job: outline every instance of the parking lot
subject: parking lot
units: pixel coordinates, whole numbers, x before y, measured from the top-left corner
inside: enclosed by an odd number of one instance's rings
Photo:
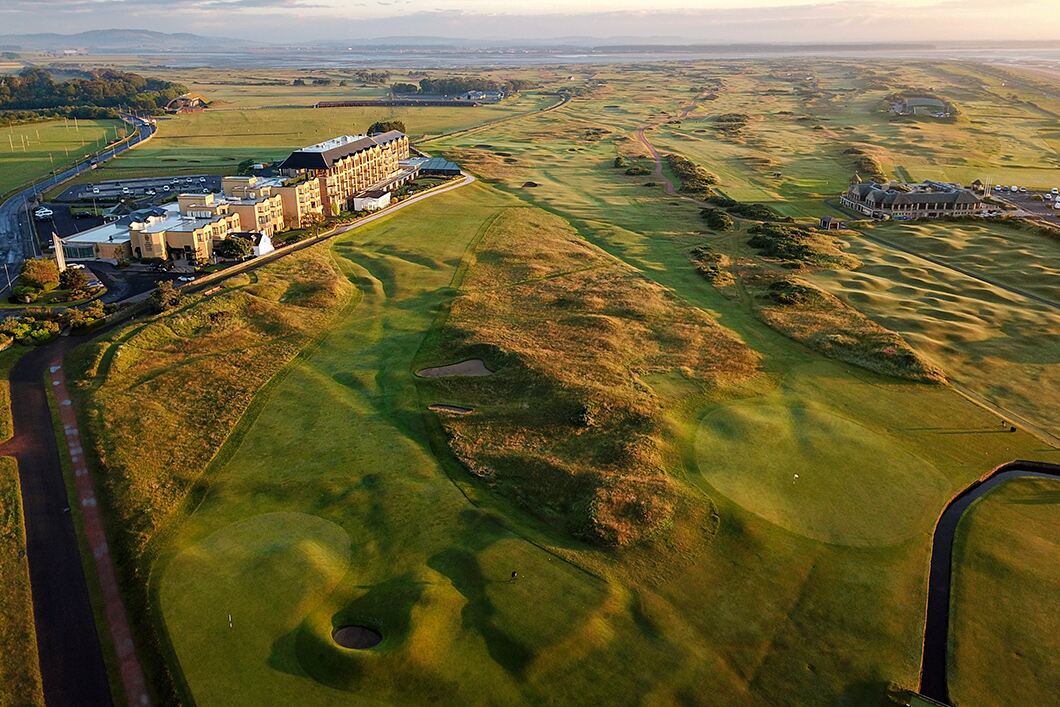
[[[221,178],[217,176],[202,175],[147,178],[112,180],[73,185],[62,192],[56,200],[65,203],[92,202],[90,201],[115,202],[124,198],[140,199],[153,202],[168,196],[184,192],[221,191]]]
[[[1015,207],[1020,212],[1015,215],[1025,215],[1042,219],[1060,226],[1060,209],[1053,208],[1055,201],[1060,195],[1054,195],[1050,191],[1028,190],[1027,192],[995,191],[990,192],[992,196]]]
[[[103,224],[103,218],[83,213],[79,215],[72,214],[70,206],[66,204],[52,203],[43,203],[35,210],[36,229],[42,243],[45,247],[50,245],[50,236],[52,232],[63,238]],[[52,215],[41,217],[36,215],[50,210]]]

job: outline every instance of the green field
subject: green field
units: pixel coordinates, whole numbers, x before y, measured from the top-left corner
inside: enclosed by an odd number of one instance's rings
[[[1047,704],[1060,691],[1060,677],[1055,668],[1055,658],[1060,646],[1060,577],[1055,560],[1060,541],[1057,529],[1060,518],[1060,480],[1027,478],[1009,481],[973,505],[962,518],[954,548],[954,569],[951,617],[950,694],[956,705],[993,704]]]
[[[118,120],[78,120],[76,130],[72,119],[68,121],[54,120],[0,127],[0,195],[47,175],[53,170],[62,168],[98,151],[114,140],[116,135],[124,136],[126,127]]]
[[[953,494],[993,466],[1015,458],[1060,459],[1049,438],[1056,312],[1005,287],[1051,298],[1056,243],[1022,230],[980,225],[886,226],[842,236],[862,265],[804,266],[799,272],[905,338],[962,386],[905,382],[827,357],[763,322],[750,275],[787,270],[749,247],[746,224],[725,234],[706,230],[695,204],[665,195],[652,176],[630,176],[613,166],[616,155],[644,162],[635,130],[650,125],[649,140],[696,159],[732,195],[769,201],[790,214],[824,213],[820,198],[840,190],[851,172],[840,131],[896,148],[919,124],[892,125],[874,106],[898,84],[945,80],[970,116],[993,89],[959,89],[960,66],[913,66],[890,86],[882,69],[859,71],[849,62],[778,62],[599,67],[565,107],[434,140],[430,150],[460,160],[481,182],[416,205],[310,251],[317,268],[312,289],[353,287],[350,304],[282,345],[302,316],[304,285],[285,292],[281,262],[226,292],[165,317],[115,332],[93,350],[81,409],[98,432],[94,451],[109,477],[108,512],[117,518],[127,577],[149,577],[142,630],[155,633],[179,693],[200,705],[275,702],[717,704],[753,703],[888,704],[889,694],[917,686],[929,552],[934,520]],[[296,131],[280,109],[260,111],[251,131],[240,111],[194,114],[201,131],[169,134],[190,153],[216,160],[215,129],[232,129],[233,152],[272,144],[261,136]],[[743,143],[696,132],[695,119],[764,104]],[[414,371],[473,355],[484,357],[497,373],[474,381],[422,381]],[[695,271],[688,253],[705,244],[734,263],[735,285],[716,288]],[[347,623],[377,628],[384,641],[370,652],[339,648],[330,633]],[[609,528],[612,518],[645,520],[627,544],[586,530],[585,518]],[[726,85],[678,126],[670,122],[709,79],[722,76]],[[278,344],[291,363],[245,378],[235,373]],[[627,485],[631,477],[656,484],[670,512],[660,513]],[[137,401],[162,407],[148,436],[129,423]],[[777,128],[788,107],[836,126]],[[151,439],[179,435],[179,449],[146,459]],[[188,379],[202,392],[185,405],[162,405]],[[427,405],[440,403],[475,408],[468,417],[439,418]],[[1021,430],[1009,433],[998,419],[1018,407]],[[818,88],[790,89],[795,74],[817,76]],[[872,236],[897,242],[934,260],[880,246]],[[737,376],[725,367],[752,350]],[[709,347],[724,339],[733,345],[712,358]],[[963,149],[940,143],[938,161]],[[954,276],[954,266],[996,283]],[[767,183],[773,170],[787,176],[784,187]]]
[[[14,707],[18,705],[43,705],[29,577],[25,554],[25,539],[17,465],[13,458],[0,456],[0,584],[3,588],[0,598],[0,694],[0,705]]]
[[[402,120],[413,138],[476,125],[534,110],[556,102],[557,97],[535,94],[518,95],[498,105],[463,108],[315,108],[299,107],[235,109],[209,109],[203,112],[158,118],[158,131],[150,142],[107,163],[77,181],[92,181],[161,174],[230,174],[242,160],[270,161],[284,158],[292,149],[315,143],[338,135],[364,133],[373,122],[380,120]],[[296,100],[284,94],[276,96],[279,101]]]

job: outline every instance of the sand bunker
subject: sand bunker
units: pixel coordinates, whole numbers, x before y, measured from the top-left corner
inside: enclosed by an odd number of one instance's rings
[[[335,630],[332,635],[333,639],[339,645],[345,648],[354,649],[366,649],[371,648],[379,644],[382,640],[382,635],[377,631],[368,627],[353,625],[341,627]]]
[[[471,408],[446,404],[432,404],[428,406],[429,410],[436,412],[459,415],[469,415],[475,411]]]
[[[468,377],[482,377],[492,375],[494,372],[487,368],[482,360],[478,359],[471,359],[441,367],[427,368],[417,371],[416,375],[425,378],[434,378],[455,376]]]

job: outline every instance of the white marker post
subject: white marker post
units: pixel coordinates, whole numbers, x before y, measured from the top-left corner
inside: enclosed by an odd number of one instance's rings
[[[793,485],[799,478],[799,474],[795,473],[793,476]]]
[[[228,613],[228,618],[229,628],[231,629],[233,628],[233,624],[232,615]]]

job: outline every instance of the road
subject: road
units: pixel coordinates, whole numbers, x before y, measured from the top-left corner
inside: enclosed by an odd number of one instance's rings
[[[29,210],[42,193],[63,182],[92,169],[92,161],[101,162],[111,159],[149,139],[154,134],[155,126],[149,122],[135,117],[124,118],[137,127],[137,133],[131,140],[109,148],[99,155],[76,164],[63,171],[51,175],[11,196],[0,205],[0,262],[5,263],[12,275],[20,270],[21,264],[25,258],[40,255],[41,251],[34,235]],[[0,295],[7,289],[6,277],[0,285]]]
[[[998,467],[960,493],[947,505],[937,522],[933,537],[920,683],[920,694],[948,705],[947,656],[948,652],[954,539],[961,517],[974,502],[1007,480],[1023,477],[1060,478],[1060,465],[1029,461],[1016,461]]]
[[[36,634],[45,701],[49,705],[111,705],[111,694],[71,513],[65,511],[69,504],[43,378],[53,359],[77,342],[63,336],[51,344],[31,350],[16,363],[10,374],[14,436],[0,447],[0,454],[14,456],[17,460],[24,508],[27,556],[32,594]]]

